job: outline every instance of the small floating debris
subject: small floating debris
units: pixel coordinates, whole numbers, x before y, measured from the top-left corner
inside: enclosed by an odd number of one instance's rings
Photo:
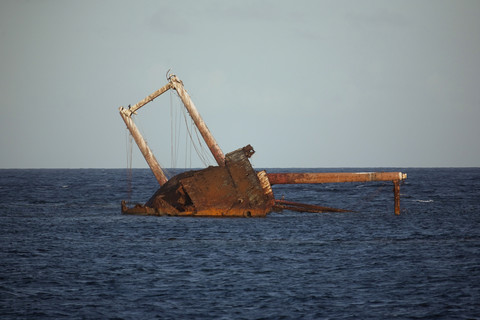
[[[251,144],[236,150],[225,155],[203,120],[184,87],[182,82],[174,75],[169,75],[167,84],[133,106],[119,108],[120,114],[160,186],[148,201],[143,205],[138,204],[133,207],[129,208],[124,200],[121,205],[124,214],[213,217],[264,217],[272,211],[290,210],[294,211],[315,213],[330,212],[350,212],[347,210],[275,199],[271,185],[278,184],[307,184],[357,182],[382,181],[392,181],[394,185],[394,200],[395,214],[400,214],[400,182],[408,176],[403,172],[321,173],[268,173],[264,171],[254,171],[249,159],[255,152]],[[210,166],[204,169],[187,171],[168,179],[131,117],[142,107],[169,90],[175,90],[180,98],[216,161],[218,166]]]

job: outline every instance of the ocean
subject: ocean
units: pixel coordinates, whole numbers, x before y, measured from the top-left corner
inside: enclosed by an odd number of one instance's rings
[[[0,319],[480,319],[480,168],[344,168],[338,169],[271,169],[266,171],[403,171],[409,176],[401,186],[401,215],[394,215],[393,184],[380,182],[313,185],[291,185],[273,186],[276,198],[353,210],[346,213],[302,213],[287,211],[269,214],[266,218],[192,218],[121,215],[120,200],[143,203],[155,192],[157,185],[149,169],[134,169],[130,180],[126,169],[62,169],[0,170]]]

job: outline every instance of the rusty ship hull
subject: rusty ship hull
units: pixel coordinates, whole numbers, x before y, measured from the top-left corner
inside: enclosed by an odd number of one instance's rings
[[[265,171],[255,172],[250,163],[249,158],[254,152],[252,146],[247,146],[227,154],[225,158],[225,166],[213,166],[200,170],[188,171],[174,176],[158,189],[152,197],[144,204],[129,209],[122,205],[122,212],[129,214],[165,215],[174,216],[225,217],[264,217],[271,211],[275,204],[275,199]]]

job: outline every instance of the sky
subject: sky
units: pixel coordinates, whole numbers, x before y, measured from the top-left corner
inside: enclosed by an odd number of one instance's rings
[[[129,163],[129,137],[117,108],[134,104],[167,83],[167,70],[179,77],[222,150],[227,153],[249,144],[257,151],[251,159],[254,167],[480,167],[480,1],[409,0],[261,1],[146,1],[0,0],[0,168],[125,168]],[[179,135],[181,121],[177,118],[181,107],[175,94],[166,93],[140,110],[135,120],[162,166],[204,166],[196,157],[187,156],[188,160],[172,160],[172,151],[191,150]],[[148,165],[134,145],[132,166],[142,168]]]

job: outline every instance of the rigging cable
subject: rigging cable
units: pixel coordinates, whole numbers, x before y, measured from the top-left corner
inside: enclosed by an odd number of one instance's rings
[[[208,152],[206,152],[204,145],[198,137],[198,130],[195,125],[192,130],[196,133],[199,143],[198,147],[193,138],[191,130],[188,128],[188,124],[187,117],[185,109],[182,109],[184,117],[185,124],[187,129],[188,135],[193,146],[198,156],[204,165],[204,166],[208,166],[209,164],[208,155],[207,157]]]
[[[184,106],[178,103],[179,99],[177,100],[177,104],[174,103],[173,98],[174,92],[170,91],[170,111],[171,133],[171,160],[172,168],[176,168],[178,164],[178,160],[180,147],[180,141],[183,140],[183,134],[185,134],[184,164],[185,168],[192,167],[192,161],[193,149],[205,167],[209,166],[212,162],[209,156],[210,154],[203,141],[200,137],[198,129],[194,123],[194,122]],[[184,125],[181,124],[182,121],[179,109],[181,109]],[[186,132],[181,131],[185,125]]]
[[[172,90],[170,93],[170,120],[171,132],[170,136],[171,140],[171,168],[177,168],[179,155],[179,149],[181,138],[181,118],[179,117],[178,104],[174,102]]]
[[[359,212],[363,210],[367,204],[371,204],[379,195],[380,193],[388,184],[387,182],[383,182],[374,190],[370,192],[366,195],[362,197],[356,202],[355,207],[356,209],[353,211],[359,211]]]
[[[133,138],[131,134],[127,128],[126,131],[126,141],[127,173],[127,199],[129,203],[131,201],[132,193],[132,186],[133,174],[132,170],[133,154]]]

